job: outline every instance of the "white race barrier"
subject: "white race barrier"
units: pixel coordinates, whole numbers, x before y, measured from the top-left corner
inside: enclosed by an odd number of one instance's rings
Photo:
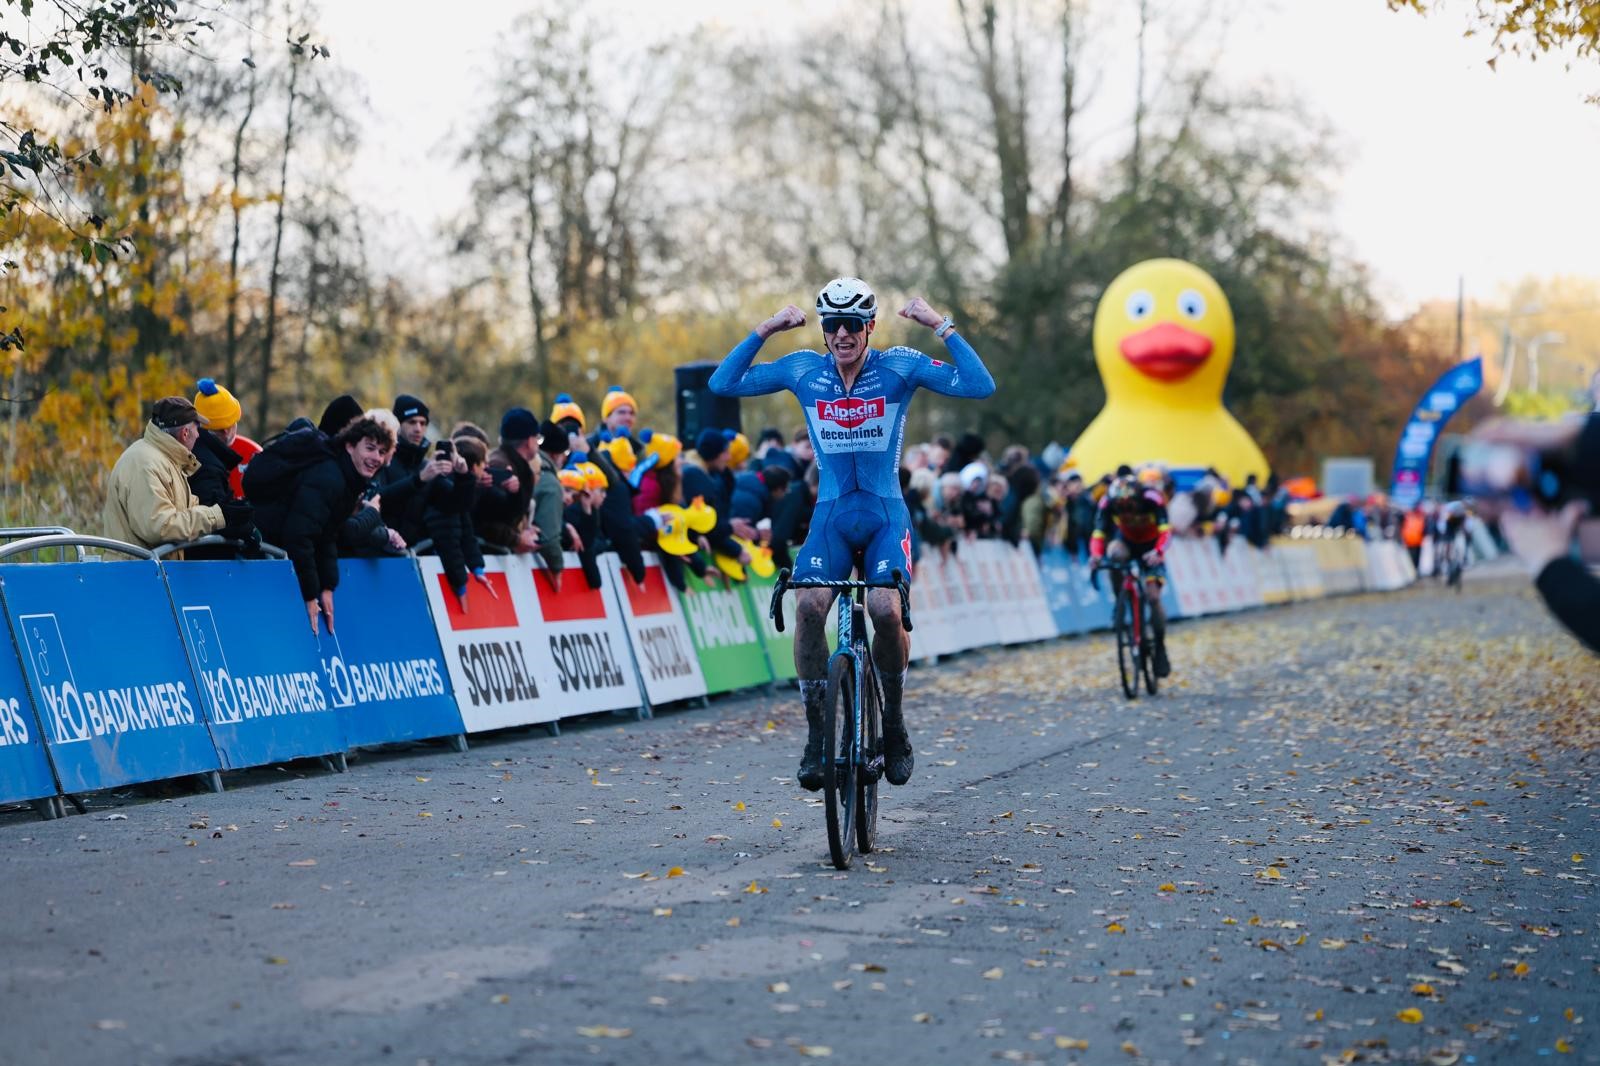
[[[1231,611],[1259,607],[1265,603],[1257,559],[1260,554],[1259,550],[1242,539],[1236,537],[1229,542],[1228,551],[1220,553],[1223,593]]]
[[[945,575],[945,561],[937,550],[925,550],[915,569],[910,593],[913,628],[911,636],[911,656],[914,662],[950,654],[961,648],[954,634],[961,621],[951,610]]]
[[[1406,549],[1398,541],[1373,541],[1367,547],[1367,564],[1366,587],[1376,591],[1392,591],[1408,586],[1416,579],[1416,573]]]
[[[470,580],[465,611],[446,586],[442,564],[435,556],[417,559],[467,731],[472,732],[557,721],[560,717],[641,706],[642,699],[631,647],[604,568],[601,589],[590,589],[575,556],[569,552],[559,592],[541,566],[537,572],[526,556],[488,556],[486,574],[497,596]]]
[[[609,572],[609,578],[649,704],[654,705],[706,696],[707,684],[692,643],[680,598],[667,583],[661,566],[654,555],[647,553],[644,585],[636,583],[615,554],[608,554],[603,561]]]

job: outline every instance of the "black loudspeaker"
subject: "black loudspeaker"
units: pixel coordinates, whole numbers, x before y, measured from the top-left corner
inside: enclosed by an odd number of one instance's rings
[[[741,410],[739,398],[718,396],[710,391],[708,383],[718,364],[711,362],[700,362],[677,366],[674,371],[676,399],[677,433],[685,448],[693,448],[698,435],[704,428],[731,429],[742,432]]]

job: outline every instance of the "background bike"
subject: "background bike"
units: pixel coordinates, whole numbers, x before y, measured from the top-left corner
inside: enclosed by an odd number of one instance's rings
[[[824,716],[823,787],[831,862],[838,870],[848,869],[856,851],[869,854],[875,846],[878,808],[878,782],[885,768],[882,729],[883,692],[867,643],[865,595],[868,588],[895,588],[900,595],[902,627],[910,633],[909,591],[900,570],[893,570],[889,583],[856,581],[790,581],[790,570],[781,570],[771,600],[770,614],[779,633],[785,629],[781,600],[787,589],[824,588],[854,594],[836,599],[837,648],[830,658]]]
[[[1148,693],[1154,696],[1159,688],[1154,659],[1155,640],[1150,603],[1132,560],[1125,562],[1106,562],[1102,568],[1113,575],[1115,598],[1113,609],[1113,627],[1116,639],[1118,666],[1121,685],[1126,699],[1136,699],[1141,675]]]

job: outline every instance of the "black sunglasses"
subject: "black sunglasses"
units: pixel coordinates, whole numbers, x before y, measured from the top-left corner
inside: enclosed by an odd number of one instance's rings
[[[859,334],[865,327],[865,322],[859,318],[839,316],[830,316],[821,318],[821,328],[826,335],[834,335],[841,327],[851,334]]]

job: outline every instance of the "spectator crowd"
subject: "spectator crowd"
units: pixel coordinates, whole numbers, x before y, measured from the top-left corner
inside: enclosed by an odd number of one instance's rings
[[[544,418],[521,406],[505,411],[495,434],[467,421],[440,433],[425,399],[403,393],[387,408],[366,408],[348,394],[331,401],[316,422],[299,418],[262,447],[237,433],[243,406],[224,386],[203,378],[193,399],[169,396],[155,403],[150,421],[112,469],[103,517],[107,535],[152,549],[220,533],[229,543],[187,549],[187,558],[232,557],[270,542],[291,559],[311,624],[332,624],[339,558],[436,553],[463,610],[470,581],[485,584],[484,552],[533,554],[558,588],[571,551],[590,587],[599,587],[599,555],[612,551],[638,582],[644,579],[643,551],[657,550],[668,580],[682,590],[687,572],[708,581],[742,573],[757,555],[785,567],[806,535],[818,486],[815,458],[807,431],[766,428],[753,441],[735,429],[706,429],[689,443],[644,423],[634,397],[613,386],[593,413],[562,393]],[[953,553],[967,540],[995,538],[1087,555],[1099,505],[1114,475],[1087,482],[1057,444],[1038,455],[1012,444],[992,460],[982,437],[969,433],[908,445],[899,475],[911,520],[914,562],[928,552]],[[1243,539],[1261,548],[1296,520],[1294,487],[1274,477],[1234,487],[1214,469],[1180,490],[1164,467],[1149,464],[1136,473],[1143,485],[1161,490],[1174,535]],[[1400,539],[1416,558],[1426,537],[1444,534],[1446,509],[1420,506],[1404,513],[1375,496],[1340,501],[1319,520],[1365,538]]]

